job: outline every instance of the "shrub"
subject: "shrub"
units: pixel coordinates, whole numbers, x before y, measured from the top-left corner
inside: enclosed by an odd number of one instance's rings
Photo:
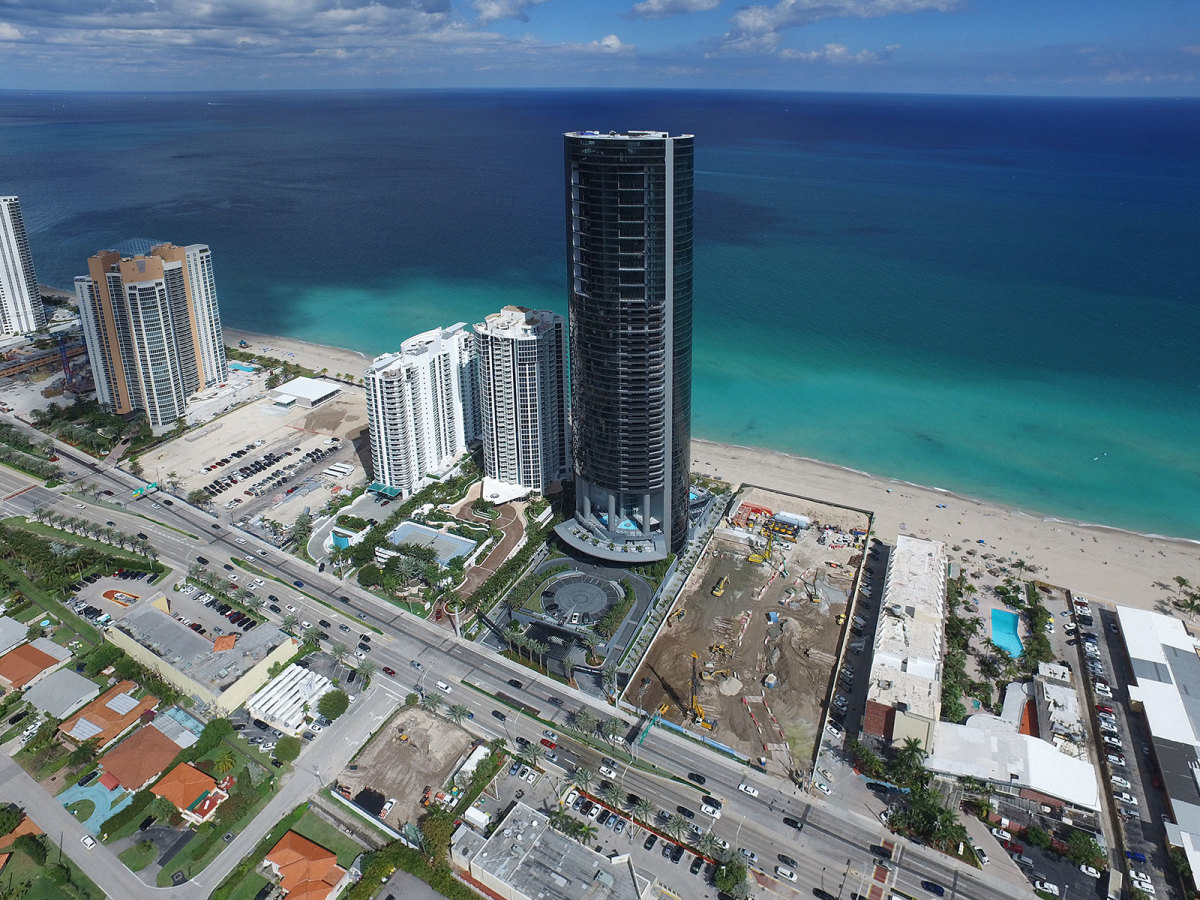
[[[301,750],[301,744],[298,738],[288,736],[279,739],[274,754],[277,759],[286,763],[294,761],[298,756]]]
[[[336,719],[346,712],[349,703],[347,694],[340,690],[334,690],[326,693],[318,700],[317,709],[320,715],[332,720]]]
[[[44,866],[47,858],[47,851],[43,835],[22,834],[13,841],[13,848],[25,853],[38,866]]]

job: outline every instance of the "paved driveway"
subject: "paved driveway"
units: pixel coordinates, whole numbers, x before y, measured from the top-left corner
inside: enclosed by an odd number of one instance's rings
[[[114,814],[132,803],[133,793],[123,788],[108,790],[97,779],[86,786],[75,785],[60,793],[56,798],[65,809],[79,800],[88,800],[94,804],[94,811],[87,819],[80,822],[93,835],[98,834],[99,826]]]

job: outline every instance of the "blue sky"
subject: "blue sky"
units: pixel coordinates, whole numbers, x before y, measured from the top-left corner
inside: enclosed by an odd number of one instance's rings
[[[1200,93],[1200,2],[1193,0],[650,0],[0,0],[0,89],[176,90],[475,87],[675,87],[1059,95],[1195,96]]]

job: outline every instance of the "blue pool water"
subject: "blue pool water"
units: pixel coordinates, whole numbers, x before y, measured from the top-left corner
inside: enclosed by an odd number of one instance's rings
[[[994,609],[991,616],[992,622],[992,639],[995,644],[1005,650],[1014,658],[1020,657],[1023,652],[1023,645],[1019,637],[1019,616],[1011,611]]]
[[[258,371],[259,367],[257,366],[246,364],[239,362],[229,362],[228,367],[233,370],[252,373]]]

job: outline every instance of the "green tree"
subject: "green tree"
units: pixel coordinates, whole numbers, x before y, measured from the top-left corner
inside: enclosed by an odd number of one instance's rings
[[[47,853],[43,835],[22,834],[13,841],[13,849],[25,853],[39,867],[45,865]]]
[[[274,752],[275,757],[281,761],[286,763],[294,761],[298,756],[301,750],[301,743],[298,738],[290,736],[286,736],[279,739]]]
[[[621,808],[622,791],[615,783],[607,782],[603,787],[601,791],[601,798],[606,804],[615,809]]]
[[[70,879],[70,873],[68,869],[60,863],[54,863],[42,869],[43,875],[54,884],[61,886],[66,884]]]
[[[578,729],[585,734],[589,734],[593,732],[597,723],[597,717],[589,710],[585,708],[574,712],[571,716],[572,724]]]
[[[676,840],[680,839],[687,827],[687,821],[682,815],[676,814],[672,814],[665,822],[663,829],[668,835]]]
[[[87,765],[93,762],[96,757],[98,738],[93,738],[86,741],[71,751],[68,757],[68,764],[73,767],[79,767]]]
[[[10,834],[20,823],[24,814],[22,808],[14,805],[7,805],[0,808],[0,837]]]
[[[736,890],[744,886],[747,875],[747,870],[744,864],[739,860],[733,860],[717,868],[714,878],[714,885],[721,891],[732,896]]]
[[[440,697],[433,693],[429,693],[422,696],[419,706],[427,712],[433,713],[437,713],[442,705],[442,701]]]
[[[342,690],[333,690],[322,695],[317,704],[317,710],[319,714],[331,720],[335,720],[346,712],[349,704],[348,695]]]
[[[1103,865],[1107,855],[1091,835],[1079,830],[1073,830],[1067,840],[1067,850],[1066,855],[1069,860],[1077,865],[1089,865],[1094,867]]]
[[[459,724],[468,717],[469,710],[465,705],[457,704],[450,707],[448,711],[448,718],[455,724]]]
[[[594,780],[594,776],[591,771],[582,767],[578,767],[572,774],[572,782],[582,791],[586,792]]]
[[[1040,848],[1045,849],[1049,848],[1052,842],[1052,837],[1047,831],[1037,826],[1029,826],[1026,830],[1024,835],[1027,842]]]
[[[424,850],[431,864],[440,864],[446,861],[451,839],[455,829],[455,816],[447,810],[441,809],[435,809],[421,818],[419,826],[423,839]]]

